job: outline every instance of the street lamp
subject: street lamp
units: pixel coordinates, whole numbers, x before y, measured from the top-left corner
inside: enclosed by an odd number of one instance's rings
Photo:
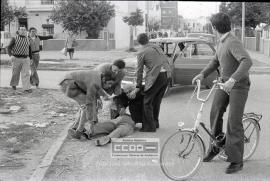
[[[245,2],[242,2],[242,35],[241,39],[243,44],[244,44],[245,28]]]

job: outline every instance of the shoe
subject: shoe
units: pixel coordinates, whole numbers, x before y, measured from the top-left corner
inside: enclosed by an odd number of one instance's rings
[[[203,158],[203,162],[210,162],[215,156],[219,154],[219,151],[216,151],[211,149],[211,151],[208,151],[207,155]]]
[[[156,132],[156,128],[152,129],[143,129],[143,128],[138,131],[143,132]]]
[[[83,134],[82,132],[78,131],[75,130],[71,128],[71,129],[68,130],[68,134],[73,138],[78,139],[80,139]]]
[[[231,164],[227,167],[225,172],[227,173],[225,174],[229,174],[234,173],[243,169],[243,162],[237,163],[232,163],[234,162],[230,163]]]
[[[103,146],[111,142],[111,138],[109,136],[105,136],[100,138],[96,140],[95,141],[95,145],[98,146]]]
[[[25,93],[32,93],[32,90],[30,89],[22,91]]]
[[[12,89],[15,90],[16,90],[16,86],[12,86]]]

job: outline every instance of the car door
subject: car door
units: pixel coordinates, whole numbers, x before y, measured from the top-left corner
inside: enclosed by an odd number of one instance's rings
[[[183,51],[180,51],[179,55],[175,58],[174,63],[174,84],[190,85],[194,76],[195,76],[200,73],[200,72],[209,62],[213,57],[215,52],[214,48],[211,45],[204,42],[197,42],[193,41],[195,42],[187,42]]]

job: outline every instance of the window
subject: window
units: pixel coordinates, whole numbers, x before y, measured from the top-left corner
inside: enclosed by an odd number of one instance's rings
[[[109,33],[109,38],[110,40],[114,40],[114,33]]]
[[[41,0],[41,4],[44,5],[54,5],[54,0]]]
[[[190,59],[188,58],[202,59],[206,59],[210,58],[214,55],[214,51],[208,44],[202,43],[191,43],[193,44],[188,44],[186,48],[184,50],[181,58],[185,58]]]

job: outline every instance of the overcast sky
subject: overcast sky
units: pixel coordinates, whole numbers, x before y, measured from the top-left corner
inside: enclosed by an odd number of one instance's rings
[[[212,16],[210,15],[218,12],[220,2],[208,2],[192,1],[186,2],[188,1],[179,1],[178,4],[178,14],[182,15],[185,18],[196,18],[202,16]]]

